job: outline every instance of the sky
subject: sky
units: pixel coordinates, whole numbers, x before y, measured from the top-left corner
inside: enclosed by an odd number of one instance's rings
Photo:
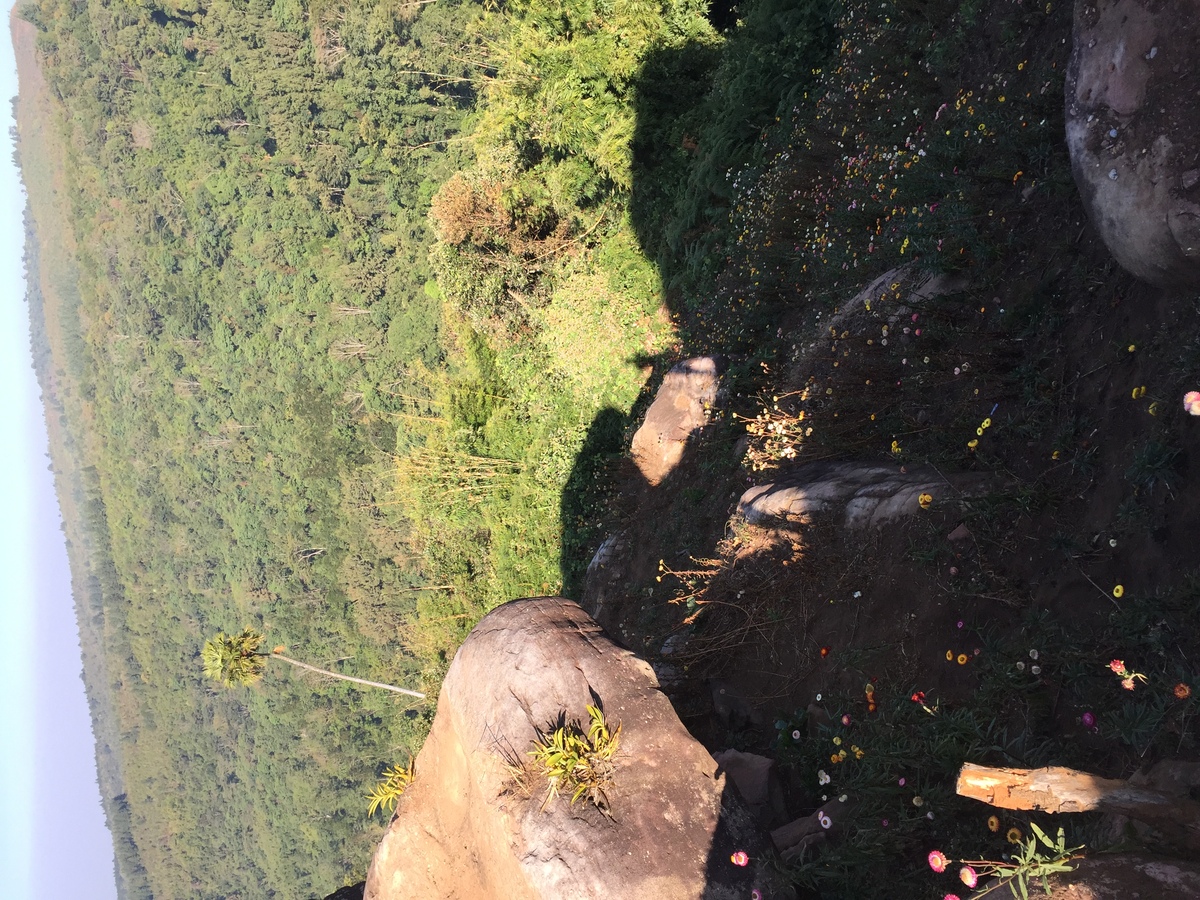
[[[23,226],[24,192],[11,154],[12,107],[7,101],[18,93],[8,14],[13,2],[0,2],[0,92],[3,126],[0,132],[0,567],[0,783],[0,883],[5,897],[56,900],[112,900],[116,897],[112,840],[104,821],[96,779],[95,750],[81,674],[81,659],[61,520],[49,464],[46,429],[32,364],[23,264]]]

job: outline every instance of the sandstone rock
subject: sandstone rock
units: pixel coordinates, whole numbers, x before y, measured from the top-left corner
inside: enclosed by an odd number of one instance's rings
[[[1195,0],[1167,0],[1151,4],[1135,0],[1078,0],[1075,11],[1074,46],[1066,77],[1066,134],[1074,176],[1090,219],[1119,264],[1141,279],[1163,287],[1200,287],[1200,125],[1194,112],[1200,88],[1200,17]]]
[[[1076,861],[1073,873],[1051,877],[1051,893],[1047,900],[1129,900],[1134,897],[1151,898],[1155,900],[1195,900],[1200,897],[1200,865],[1192,861],[1156,857],[1146,853],[1122,853],[1095,857]],[[1007,888],[1002,888],[997,894],[1008,894]],[[1037,896],[1044,896],[1038,886]],[[1030,896],[1035,893],[1031,884]]]
[[[416,761],[416,779],[404,796],[371,865],[365,900],[431,897],[471,900],[532,900],[536,898],[660,898],[664,900],[746,898],[757,883],[755,867],[739,868],[729,861],[736,849],[757,858],[765,842],[710,755],[686,732],[644,661],[614,644],[575,603],[561,598],[540,598],[507,603],[483,618],[457,652],[443,685],[431,734]],[[623,725],[610,799],[611,819],[584,801],[572,807],[563,797],[542,808],[546,785],[531,774],[522,781],[514,775],[538,734],[562,719],[586,720],[586,705],[601,704],[610,723]]]
[[[606,537],[597,549],[586,570],[584,589],[585,605],[592,617],[600,621],[604,617],[610,600],[622,595],[623,574],[626,569],[625,562],[628,549],[628,541],[622,532],[617,532]]]
[[[972,474],[943,477],[931,469],[917,468],[906,471],[895,465],[820,462],[798,466],[777,482],[753,487],[744,492],[738,504],[738,512],[753,524],[765,525],[777,522],[803,521],[814,513],[830,513],[842,516],[846,528],[874,527],[921,511],[920,495],[930,494],[933,504],[985,492],[996,485],[991,477]]]
[[[717,402],[723,362],[715,357],[699,357],[680,362],[667,373],[643,422],[632,440],[631,452],[638,469],[650,485],[658,485],[681,460],[688,439],[708,422],[708,412]]]

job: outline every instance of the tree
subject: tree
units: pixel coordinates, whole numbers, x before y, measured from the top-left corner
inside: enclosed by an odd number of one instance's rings
[[[325,670],[283,655],[278,649],[263,653],[258,650],[264,639],[262,634],[246,627],[240,635],[230,635],[220,632],[212,639],[206,642],[201,654],[205,675],[231,687],[251,684],[261,678],[266,668],[266,660],[270,658],[279,659],[297,667],[332,678],[392,691],[421,699],[426,698],[423,693]]]

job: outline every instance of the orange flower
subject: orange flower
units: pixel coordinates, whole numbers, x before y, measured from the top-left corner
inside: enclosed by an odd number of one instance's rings
[[[1173,690],[1174,696],[1178,699],[1183,700],[1189,698],[1192,692],[1190,687],[1182,682],[1175,685]]]

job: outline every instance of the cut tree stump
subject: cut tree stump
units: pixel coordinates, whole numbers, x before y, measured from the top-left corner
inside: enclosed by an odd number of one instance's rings
[[[1123,815],[1152,825],[1189,848],[1200,849],[1200,805],[1188,798],[1134,785],[1125,780],[1109,779],[1064,767],[1055,766],[1036,769],[994,768],[967,763],[961,768],[956,787],[957,793],[1003,809],[1038,810],[1051,813],[1069,813],[1096,810]]]

